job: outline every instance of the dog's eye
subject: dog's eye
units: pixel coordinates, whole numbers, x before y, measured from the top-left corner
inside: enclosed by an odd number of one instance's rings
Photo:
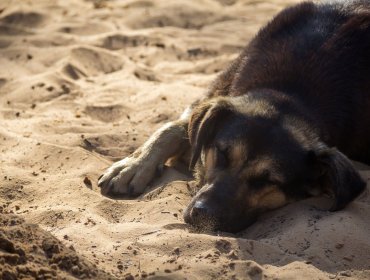
[[[216,167],[226,167],[228,162],[228,149],[226,148],[220,147],[219,145],[215,145],[216,157]]]
[[[279,180],[275,180],[277,179],[271,177],[270,172],[266,170],[260,174],[254,177],[249,180],[250,185],[251,185],[255,188],[260,188],[265,186],[269,186],[273,185],[278,186],[281,184]]]

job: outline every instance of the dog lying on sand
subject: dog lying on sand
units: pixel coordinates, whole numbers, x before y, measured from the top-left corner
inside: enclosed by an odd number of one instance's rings
[[[168,123],[153,134],[146,143],[130,156],[113,164],[100,178],[98,183],[103,194],[124,194],[136,196],[143,193],[147,185],[154,177],[157,169],[169,159],[191,151],[190,165],[200,189],[184,212],[185,221],[195,226],[202,227],[206,225],[208,229],[235,232],[247,227],[262,213],[301,199],[326,193],[332,194],[334,201],[331,210],[336,211],[342,209],[363,191],[367,186],[348,158],[370,164],[370,1],[361,0],[357,1],[333,1],[321,3],[305,2],[284,10],[262,29],[225,71],[218,76],[203,99],[191,105],[177,121]]]

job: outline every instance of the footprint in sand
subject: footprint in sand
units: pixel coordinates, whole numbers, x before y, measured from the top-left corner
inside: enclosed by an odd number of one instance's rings
[[[36,12],[31,12],[15,11],[13,12],[8,14],[2,17],[0,20],[1,23],[12,25],[17,25],[15,26],[30,28],[39,26],[39,25],[45,21],[46,16],[40,13]]]
[[[100,105],[89,105],[85,108],[84,112],[91,117],[91,118],[110,123],[118,120],[124,117],[126,118],[125,110],[124,106],[120,105],[108,105],[104,106]]]

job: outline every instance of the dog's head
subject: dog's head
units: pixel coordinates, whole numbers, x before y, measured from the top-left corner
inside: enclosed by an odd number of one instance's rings
[[[262,100],[249,100],[245,97],[224,97],[209,100],[199,105],[194,110],[189,125],[189,134],[192,151],[191,167],[195,168],[197,179],[201,188],[185,211],[184,216],[185,221],[200,228],[236,232],[248,226],[255,221],[260,213],[283,206],[290,202],[326,192],[332,192],[335,200],[332,210],[338,210],[344,207],[364,190],[365,184],[348,159],[336,149],[329,148],[320,142],[315,134],[304,121],[289,116],[281,116],[273,105]]]

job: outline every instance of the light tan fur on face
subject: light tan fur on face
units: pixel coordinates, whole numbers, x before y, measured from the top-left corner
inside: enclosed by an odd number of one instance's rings
[[[242,167],[247,158],[246,151],[246,147],[240,142],[235,142],[231,147],[230,155],[231,165],[232,167],[237,169]]]
[[[204,158],[204,164],[207,169],[210,169],[215,167],[216,153],[214,149],[209,149],[202,155]]]
[[[232,166],[234,167],[243,165],[246,159],[246,148],[244,144],[240,142],[236,142],[234,143],[230,143],[227,145],[231,147],[228,153],[228,156]],[[216,158],[216,152],[214,148],[210,148],[212,149],[207,150],[206,160],[207,166],[214,166],[214,165]]]
[[[281,207],[287,204],[288,202],[286,195],[275,186],[271,186],[263,189],[250,195],[247,202],[250,207],[253,208],[274,209]]]
[[[243,165],[246,160],[246,148],[241,142],[238,142],[230,144],[230,150],[228,156],[230,164],[230,167],[235,170],[239,170]],[[214,148],[211,148],[204,152],[204,155],[202,152],[203,161],[207,169],[215,168],[216,164],[216,160],[217,152]]]

